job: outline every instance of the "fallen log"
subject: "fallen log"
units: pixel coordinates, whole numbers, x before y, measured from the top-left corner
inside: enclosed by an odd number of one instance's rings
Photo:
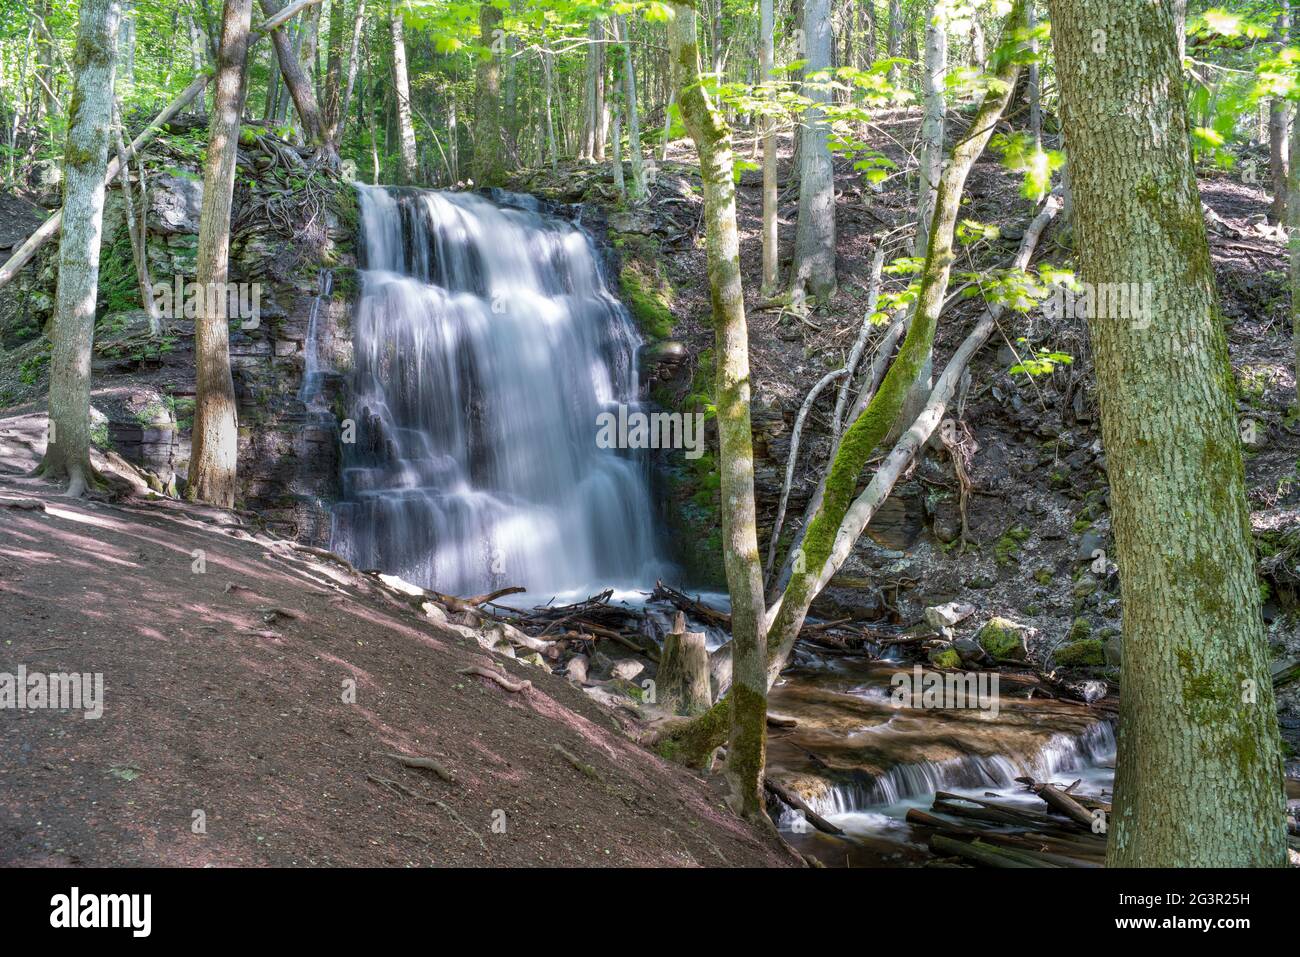
[[[1028,777],[1019,777],[1017,781],[1026,785],[1027,789],[1038,795],[1050,807],[1091,831],[1095,820],[1094,815],[1062,790],[1049,783],[1039,783]]]
[[[1040,867],[1047,868],[1056,866],[1045,863],[1031,863],[1005,849],[986,844],[978,839],[968,843],[936,833],[929,838],[930,847],[937,853],[960,857],[982,866],[997,868],[1029,868]]]
[[[467,598],[430,591],[428,593],[453,612],[460,612],[476,610],[482,605],[492,603],[497,599],[508,595],[522,593],[527,590],[521,586],[511,586],[488,593]]]
[[[124,150],[109,158],[104,185],[109,186],[117,176],[121,164],[128,160],[155,136],[162,126],[175,116],[203,90],[210,79],[210,75],[204,74],[192,81]],[[58,232],[61,227],[63,212],[61,207],[51,215],[12,255],[0,268],[0,289],[10,282],[44,244]]]
[[[818,814],[800,797],[766,776],[764,782],[765,788],[786,804],[804,813],[805,820],[815,828],[825,833],[838,836],[843,835],[844,831]]]
[[[655,588],[651,595],[651,601],[664,601],[693,617],[730,631],[731,619],[729,614],[713,608],[677,590],[665,585],[660,581],[656,581]]]

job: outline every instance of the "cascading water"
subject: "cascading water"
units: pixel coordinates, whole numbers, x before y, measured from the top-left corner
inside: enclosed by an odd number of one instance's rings
[[[364,246],[361,293],[354,319],[353,417],[357,427],[356,444],[344,446],[343,499],[335,508],[331,547],[360,567],[377,568],[444,593],[471,594],[507,585],[524,585],[533,596],[569,595],[599,586],[645,587],[660,573],[645,454],[597,448],[597,415],[636,403],[638,335],[626,311],[605,286],[589,238],[567,222],[540,214],[526,196],[500,207],[480,195],[358,185]]]

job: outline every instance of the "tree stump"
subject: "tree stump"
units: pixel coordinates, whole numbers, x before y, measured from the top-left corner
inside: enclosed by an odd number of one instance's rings
[[[660,704],[667,709],[684,714],[693,715],[708,710],[712,703],[709,660],[706,644],[706,636],[702,633],[692,633],[685,630],[685,616],[679,612],[676,617],[673,632],[665,636],[661,660],[657,675],[657,692]]]

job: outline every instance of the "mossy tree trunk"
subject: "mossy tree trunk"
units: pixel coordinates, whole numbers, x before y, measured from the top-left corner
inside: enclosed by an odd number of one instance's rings
[[[90,386],[109,134],[111,119],[117,34],[122,14],[120,0],[81,0],[74,60],[76,72],[68,119],[68,131],[64,153],[64,187],[52,347],[47,448],[38,472],[49,479],[68,479],[68,495],[79,496],[95,475],[90,459]]]
[[[196,281],[201,294],[195,325],[196,403],[186,497],[223,507],[233,507],[236,493],[238,446],[237,414],[229,359],[228,298],[224,291],[227,282],[231,210],[240,124],[246,90],[246,69],[252,0],[225,0],[208,147],[204,165],[204,188],[196,263]]]
[[[830,468],[821,502],[812,516],[791,567],[791,575],[782,596],[770,609],[767,636],[767,686],[774,682],[787,661],[812,601],[847,557],[856,536],[849,531],[853,516],[848,516],[860,476],[868,460],[898,418],[911,387],[929,357],[938,320],[949,285],[955,229],[965,182],[977,158],[982,154],[1009,101],[1016,82],[1027,0],[1017,0],[1006,19],[1002,40],[992,60],[995,77],[968,132],[957,144],[940,178],[927,254],[915,314],[897,357],[868,406],[846,431]],[[670,750],[687,764],[698,764],[718,741],[717,730],[730,706],[734,691],[689,725],[673,729]]]
[[[1111,483],[1112,515],[1124,605],[1124,655],[1116,787],[1107,860],[1112,866],[1282,866],[1287,861],[1279,739],[1262,622],[1230,367],[1189,143],[1188,115],[1171,5],[1140,0],[1051,0],[1053,28],[1072,177],[1081,278],[1091,283],[1152,283],[1149,314],[1137,321],[1096,315],[1089,320]]]
[[[754,820],[763,815],[762,779],[765,756],[767,693],[763,587],[756,528],[747,325],[741,278],[731,131],[700,81],[695,9],[691,3],[674,0],[669,36],[675,86],[683,120],[698,150],[704,189],[707,255],[716,339],[716,410],[719,432],[724,566],[732,605],[733,683],[727,772],[736,811]]]

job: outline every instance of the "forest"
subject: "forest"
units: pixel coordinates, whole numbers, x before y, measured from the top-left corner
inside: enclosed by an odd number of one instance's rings
[[[7,868],[556,867],[894,868],[947,880],[982,869],[1300,868],[1300,5],[1271,0],[0,0],[0,863]],[[76,890],[44,921],[76,928]],[[1068,893],[1050,880],[1025,886],[1026,903]]]

